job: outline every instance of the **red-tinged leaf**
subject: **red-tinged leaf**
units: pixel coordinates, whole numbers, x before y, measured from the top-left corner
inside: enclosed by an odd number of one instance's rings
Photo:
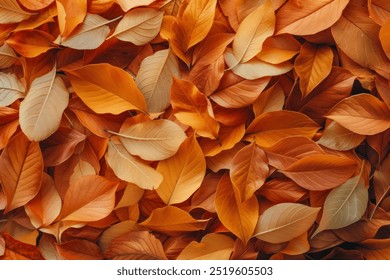
[[[322,0],[311,2],[307,2],[303,3],[298,0],[289,0],[276,14],[276,34],[289,33],[295,35],[305,35],[314,34],[331,27],[334,23],[338,21],[343,11],[349,2],[349,0]]]
[[[370,94],[358,94],[345,99],[341,101],[333,107],[327,115],[327,118],[330,118],[349,130],[358,134],[365,135],[373,135],[384,131],[390,128],[390,109],[386,104]]]
[[[14,109],[7,107],[0,107],[0,149],[3,149],[7,144],[16,131],[19,125],[18,116],[18,111]]]
[[[316,191],[326,190],[334,188],[346,182],[353,174],[356,170],[356,162],[353,160],[346,157],[341,157],[333,155],[323,154],[314,154],[300,159],[285,169],[280,171],[285,175],[294,181],[300,186],[306,189]]]
[[[205,176],[205,177],[201,185],[197,191],[194,194],[191,199],[191,208],[200,208],[204,209],[209,212],[214,213],[216,213],[214,199],[215,201],[216,190],[218,183],[222,177],[218,174],[214,173],[210,173]]]
[[[272,243],[279,243],[289,241],[300,236],[309,230],[314,223],[321,208],[310,207],[308,206],[296,203],[281,203],[270,207],[260,216],[255,232],[255,237],[262,240]]]
[[[254,143],[252,143],[245,147],[238,152],[233,159],[232,166],[230,170],[230,177],[234,187],[238,190],[239,199],[243,202],[249,199],[254,195],[255,191],[259,189],[264,183],[269,173],[268,160],[265,152]]]
[[[179,208],[172,206],[165,206],[167,207],[159,208],[155,209],[146,220],[139,224],[149,229],[171,235],[177,235],[184,232],[191,232],[195,231],[204,230],[207,225],[209,220],[197,220],[193,218],[190,214],[183,210]]]
[[[157,171],[161,173],[164,178],[160,186],[156,190],[161,199],[168,205],[180,203],[188,199],[200,186],[206,173],[206,162],[201,149],[194,135],[193,135],[184,141],[175,155],[167,159],[160,161],[157,167]]]
[[[249,141],[257,141],[255,143],[261,147],[268,147],[273,145],[278,141],[288,136],[303,136],[312,138],[319,128],[317,124],[305,115],[297,112],[289,111],[276,111],[272,112],[268,112],[261,115],[254,119],[252,123],[249,125],[245,139]]]
[[[73,184],[70,185],[66,192],[63,201],[62,211],[57,219],[63,221],[90,222],[99,220],[104,218],[110,214],[114,207],[115,201],[115,193],[118,183],[109,180],[103,177],[95,175],[83,176]]]
[[[178,120],[184,124],[191,126],[200,136],[207,137],[213,139],[218,138],[219,124],[212,116],[212,109],[208,100],[196,87],[193,83],[185,80],[179,80],[174,78],[171,90],[171,102],[174,114]]]
[[[302,200],[308,193],[308,191],[298,185],[293,181],[289,179],[281,178],[276,178],[266,182],[257,193],[263,196],[270,201],[274,203],[280,203],[289,202],[296,203]]]
[[[38,142],[30,142],[23,133],[19,133],[10,140],[0,157],[0,178],[3,190],[7,200],[7,205],[4,212],[6,213],[18,207],[22,206],[35,197],[40,188],[43,171],[43,160],[40,148]]]
[[[110,244],[107,249],[104,253],[104,256],[109,259],[120,260],[165,260],[167,259],[165,255],[163,247],[160,240],[159,240],[152,234],[146,231],[133,231],[119,237],[113,240]]]
[[[42,179],[42,184],[39,193],[30,201],[25,205],[25,210],[27,214],[30,218],[31,222],[36,228],[43,227],[49,225],[56,219],[59,214],[61,210],[62,203],[61,198],[56,188],[52,179],[48,174],[44,173]]]
[[[217,187],[215,201],[215,206],[219,219],[223,225],[239,238],[240,238],[245,245],[248,242],[252,235],[258,219],[258,201],[255,195],[241,203],[238,192],[233,185],[227,172],[221,179]]]
[[[233,250],[234,245],[234,241],[228,236],[214,233],[211,233],[204,236],[200,242],[193,241],[189,244],[183,250],[177,258],[177,260],[229,260],[231,254]]]
[[[106,63],[96,64],[87,65],[77,69],[66,72],[69,77],[76,94],[80,97],[87,106],[97,113],[110,113],[116,115],[128,110],[137,110],[146,111],[146,105],[144,97],[136,85],[132,77],[125,71],[119,68]]]
[[[4,253],[0,256],[0,260],[43,260],[42,256],[39,249],[35,246],[20,242],[15,239],[10,235],[6,233],[1,233],[0,238],[4,239],[5,247]]]
[[[331,48],[324,46],[316,47],[306,42],[302,47],[300,54],[296,58],[294,66],[297,73],[300,79],[300,87],[303,97],[307,95],[321,82],[328,76],[331,71],[332,67],[333,59],[333,53]]]
[[[99,248],[95,243],[85,240],[75,239],[70,241],[59,244],[56,246],[59,255],[65,260],[103,260],[103,255]]]
[[[45,53],[49,50],[54,48],[51,43],[55,38],[50,34],[43,31],[37,30],[25,30],[14,33],[6,42],[9,46],[13,48],[16,52],[25,57],[29,58],[33,58],[38,56],[41,54]]]
[[[56,3],[58,15],[58,23],[62,37],[65,37],[71,34],[74,29],[80,24],[82,23],[86,15],[87,11],[87,1],[85,0],[68,1],[62,0],[56,0]]]

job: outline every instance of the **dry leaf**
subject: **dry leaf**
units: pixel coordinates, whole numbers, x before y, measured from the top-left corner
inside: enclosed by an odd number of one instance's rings
[[[25,88],[24,87],[15,74],[0,73],[0,106],[8,106],[10,105],[17,100],[24,97]]]
[[[25,11],[20,7],[16,1],[10,0],[1,0],[0,3],[0,24],[7,24],[20,22],[30,17],[32,14]]]

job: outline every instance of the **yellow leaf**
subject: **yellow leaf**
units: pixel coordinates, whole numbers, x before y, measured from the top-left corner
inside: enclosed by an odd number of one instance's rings
[[[44,164],[41,151],[38,142],[30,142],[23,133],[19,133],[11,139],[3,151],[0,157],[0,179],[3,191],[5,195],[7,204],[4,213],[6,213],[14,209],[24,205],[35,197],[39,191],[41,184]]]
[[[0,24],[7,24],[20,22],[30,17],[32,14],[27,12],[22,9],[21,8],[15,0],[0,0]]]
[[[175,155],[165,160],[159,162],[156,170],[163,175],[164,179],[157,191],[158,194],[163,201],[167,204],[181,203],[187,199],[200,187],[206,172],[206,162],[201,149],[194,135],[193,135],[184,141]]]
[[[112,35],[108,39],[115,36],[117,38],[122,41],[130,42],[136,45],[144,45],[154,39],[158,34],[160,30],[163,18],[163,12],[158,11],[154,9],[148,8],[137,8],[128,12],[121,20],[116,27]]]
[[[115,202],[115,192],[119,183],[111,181],[103,177],[96,175],[90,175],[82,177],[73,184],[69,186],[64,196],[62,209],[58,219],[65,222],[67,221],[80,222],[87,222],[96,221],[104,218],[112,212]]]
[[[145,97],[148,112],[153,113],[163,112],[170,104],[170,91],[174,76],[178,77],[180,76],[179,65],[177,58],[169,49],[161,50],[146,58],[141,63],[140,68],[135,80],[138,87]]]
[[[252,143],[245,147],[238,152],[233,159],[232,167],[230,170],[230,177],[234,187],[238,190],[239,197],[242,203],[243,202],[249,199],[253,196],[255,191],[259,189],[264,183],[269,174],[268,161],[265,152],[254,143]]]
[[[333,59],[333,54],[332,49],[326,46],[322,46],[316,47],[308,43],[304,43],[302,47],[300,54],[296,58],[294,66],[297,73],[300,79],[300,87],[303,97],[307,96],[314,88],[328,76],[331,71],[332,67]]]
[[[231,253],[233,252],[234,242],[229,236],[213,233],[211,233],[204,236],[200,242],[193,241],[185,247],[177,258],[177,260],[229,260]]]
[[[362,175],[365,168],[361,168],[360,174],[350,179],[346,182],[331,191],[326,198],[323,208],[323,213],[318,227],[312,237],[322,231],[330,229],[337,229],[345,227],[361,219],[366,210],[368,202],[368,191],[365,187],[365,182]]]
[[[142,94],[139,90],[130,74],[119,68],[105,63],[100,64],[90,64],[74,70],[66,71],[67,76],[69,77],[72,85],[76,93],[83,101],[86,105],[98,114],[107,113],[115,114],[116,115],[128,110],[137,110],[146,111],[146,106],[144,98]]]
[[[300,236],[309,230],[315,221],[318,214],[321,208],[317,207],[311,207],[297,203],[279,203],[269,208],[260,216],[255,232],[255,237],[270,243],[280,243],[289,241]]]
[[[217,5],[217,0],[190,0],[186,8],[185,9],[181,18],[184,25],[185,32],[188,39],[186,46],[186,48],[182,51],[186,51],[201,41],[206,37],[212,26],[214,18],[216,3]]]
[[[8,106],[15,102],[17,100],[24,97],[24,93],[25,89],[23,85],[19,80],[15,74],[0,73],[0,106]]]
[[[258,219],[258,201],[256,195],[241,203],[237,190],[233,186],[228,174],[225,174],[221,179],[217,187],[215,201],[215,206],[219,219],[223,225],[239,238],[245,244],[248,242],[252,235]]]
[[[159,208],[155,209],[146,220],[139,224],[151,230],[152,230],[164,233],[168,235],[176,235],[185,232],[192,232],[206,229],[209,220],[197,220],[193,218],[190,214],[183,210],[179,208],[172,206],[165,206],[167,207]]]
[[[25,99],[21,102],[20,109],[20,125],[22,130],[31,141],[40,141],[45,139],[54,133],[59,127],[63,113],[67,106],[69,101],[69,94],[65,84],[61,78],[56,75],[56,66],[51,71],[44,75],[37,78],[31,83],[30,88]]]
[[[248,15],[241,23],[237,31],[235,38],[233,42],[233,52],[237,60],[237,64],[240,63],[244,63],[248,61],[257,55],[261,51],[263,43],[268,37],[273,35],[275,27],[275,16],[271,1],[267,0],[257,8]]]
[[[107,161],[109,165],[113,170],[116,176],[122,180],[135,184],[144,189],[153,189],[158,188],[162,181],[163,177],[160,173],[137,158],[129,154],[125,148],[122,144],[109,141],[108,151],[106,157]]]
[[[190,125],[200,136],[207,137],[213,139],[218,138],[219,124],[210,113],[212,110],[211,106],[208,100],[196,87],[192,82],[185,80],[179,80],[174,78],[171,91],[171,102],[173,109],[173,111],[177,119],[184,124]]]

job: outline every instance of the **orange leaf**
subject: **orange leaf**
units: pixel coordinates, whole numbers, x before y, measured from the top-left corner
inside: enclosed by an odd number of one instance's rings
[[[152,234],[146,231],[133,231],[121,236],[117,238],[112,241],[107,249],[104,254],[106,258],[110,259],[119,260],[165,260],[167,259],[165,255],[163,247],[160,240],[158,239]]]
[[[300,53],[297,57],[295,61],[295,69],[300,79],[300,87],[303,97],[307,95],[321,82],[328,76],[331,71],[332,67],[333,59],[333,53],[330,47],[324,46],[316,47],[306,42],[302,47],[302,49]]]
[[[180,203],[186,200],[200,187],[206,172],[206,163],[201,149],[194,135],[193,135],[184,141],[175,155],[167,159],[160,161],[157,167],[157,171],[161,173],[164,178],[159,188],[156,190],[161,199],[167,204],[173,204]]]
[[[58,13],[58,23],[62,37],[65,37],[71,34],[74,29],[81,23],[82,23],[86,15],[87,11],[87,1],[85,0],[68,1],[64,0],[56,0],[56,5]]]
[[[340,17],[343,11],[349,2],[349,0],[320,0],[302,3],[300,0],[290,0],[285,5],[280,8],[276,14],[276,34],[289,33],[295,35],[304,35],[315,34],[332,26]]]
[[[282,110],[285,100],[285,96],[283,90],[278,82],[274,84],[269,88],[263,91],[253,104],[252,106],[255,117],[257,117],[263,113]]]
[[[57,220],[66,221],[88,222],[92,221],[96,221],[104,218],[112,212],[115,202],[115,193],[118,183],[109,180],[103,177],[95,175],[89,175],[80,178],[75,183],[70,185],[66,192],[63,200],[63,204],[61,212]]]
[[[241,203],[238,192],[233,186],[228,174],[226,173],[221,179],[217,187],[215,201],[215,206],[219,219],[225,227],[229,229],[234,234],[241,239],[245,245],[251,237],[256,226],[256,223],[258,219],[258,202],[255,195]]]
[[[56,246],[58,253],[64,260],[103,260],[103,255],[98,246],[94,243],[90,241],[78,239],[74,239],[57,245]]]
[[[353,160],[345,157],[341,157],[333,155],[321,154],[313,154],[300,159],[285,169],[281,171],[282,173],[294,181],[300,186],[309,190],[318,191],[330,189],[334,188],[347,181],[352,176],[356,169],[356,162]]]
[[[342,100],[331,109],[327,116],[329,118],[335,121],[352,132],[363,135],[373,135],[384,131],[390,128],[390,109],[386,104],[370,94],[358,94]]]
[[[66,71],[67,74],[77,95],[81,98],[86,105],[99,114],[104,113],[110,113],[116,115],[128,110],[139,110],[146,111],[146,106],[144,97],[137,87],[132,77],[125,71],[109,64],[104,63],[102,64],[93,64],[84,66],[74,70]]]
[[[10,235],[6,233],[2,233],[0,236],[0,240],[3,239],[5,244],[5,249],[3,254],[0,254],[0,260],[43,260],[42,256],[39,249],[35,246],[20,242],[16,240]]]
[[[19,0],[18,2],[23,6],[29,10],[40,10],[45,8],[55,1],[56,0]]]
[[[39,56],[39,55],[47,52],[48,50],[53,49],[52,42],[55,38],[50,34],[43,31],[37,30],[24,30],[12,34],[9,39],[7,39],[6,43],[21,55],[28,58],[33,58]]]
[[[308,206],[296,203],[282,203],[269,207],[260,217],[255,232],[255,237],[262,240],[272,243],[279,243],[289,241],[300,236],[309,230],[309,229],[314,223],[321,208],[310,207]]]
[[[386,0],[368,0],[367,6],[368,8],[370,17],[378,24],[382,26],[390,17],[390,3]]]
[[[25,11],[20,7],[16,1],[12,0],[0,0],[0,24],[7,24],[20,22],[30,17],[32,14]]]
[[[11,137],[13,136],[17,129],[19,125],[18,118],[18,111],[14,109],[7,107],[0,107],[0,149],[3,149],[7,144]]]
[[[0,178],[2,187],[7,200],[7,205],[5,209],[5,213],[24,205],[36,196],[40,188],[42,179],[43,169],[43,160],[40,148],[38,142],[30,142],[23,133],[19,133],[11,139],[0,156]]]
[[[171,91],[171,102],[173,109],[173,111],[177,119],[184,124],[190,125],[200,136],[207,137],[213,139],[218,138],[219,124],[212,116],[211,106],[208,100],[196,87],[192,82],[184,80],[179,80],[174,78]]]
[[[7,43],[5,43],[1,46],[0,47],[0,69],[7,68],[13,65],[17,58],[17,56],[15,52],[13,50]]]
[[[289,136],[303,136],[312,138],[319,128],[317,124],[305,115],[297,112],[284,110],[286,111],[277,111],[264,113],[254,119],[247,129],[247,135],[244,140],[252,141],[255,140],[257,145],[261,147],[268,147],[273,145],[278,141]]]
[[[264,151],[255,144],[256,143],[252,143],[245,147],[238,152],[233,159],[232,167],[230,170],[230,177],[234,187],[238,190],[238,196],[242,202],[243,202],[249,199],[253,196],[255,191],[259,189],[264,183],[269,174],[268,161],[267,157]]]
[[[168,235],[177,235],[184,232],[191,232],[195,231],[204,230],[208,224],[208,220],[197,220],[193,218],[190,214],[183,210],[179,208],[172,206],[165,206],[167,207],[159,208],[155,209],[146,220],[139,224],[149,229],[164,233]]]
[[[270,201],[274,203],[294,202],[299,202],[307,195],[308,191],[302,188],[293,181],[287,178],[276,178],[266,182],[260,189],[258,193],[266,198]]]

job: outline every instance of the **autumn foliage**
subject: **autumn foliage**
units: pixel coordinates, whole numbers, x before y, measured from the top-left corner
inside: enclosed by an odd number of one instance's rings
[[[269,0],[255,1],[233,0],[0,0],[0,259],[366,259],[390,259],[390,0]]]

